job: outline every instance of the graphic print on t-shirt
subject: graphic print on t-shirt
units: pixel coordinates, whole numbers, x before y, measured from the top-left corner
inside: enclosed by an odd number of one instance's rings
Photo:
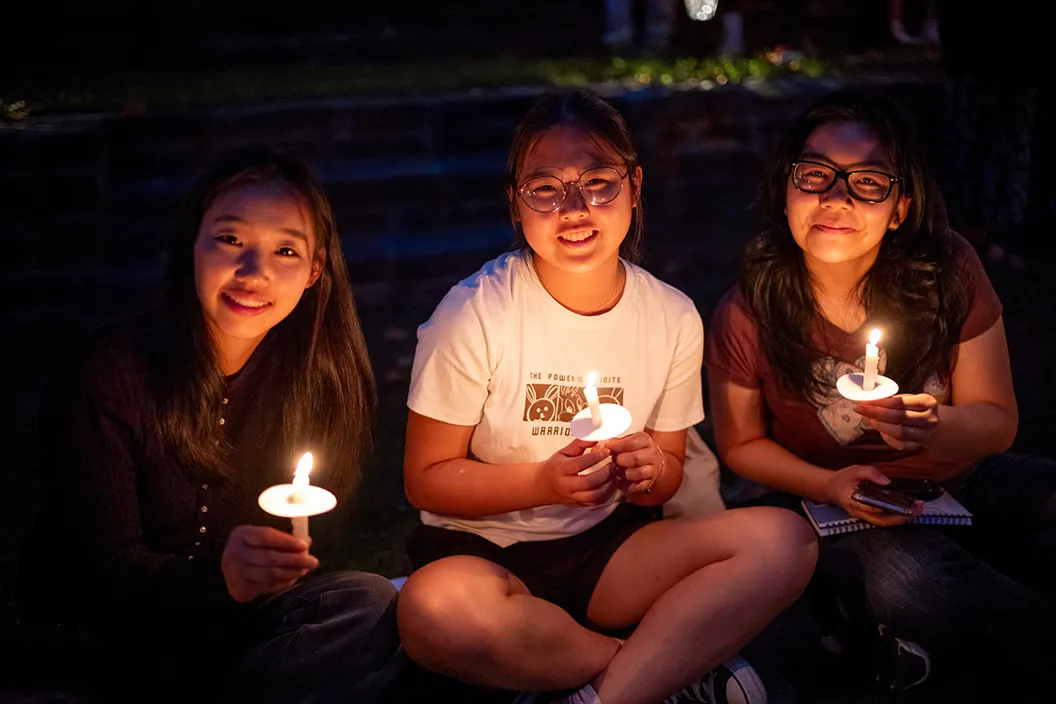
[[[854,411],[855,402],[844,398],[836,389],[837,380],[846,373],[861,373],[864,369],[864,355],[852,364],[830,357],[823,357],[815,361],[813,370],[816,378],[822,379],[825,391],[815,395],[812,401],[817,409],[817,414],[821,423],[836,441],[845,446],[853,442],[869,429],[863,422],[862,417]],[[887,359],[886,350],[880,348],[877,367],[878,374],[885,374]]]
[[[533,423],[532,436],[570,435],[569,424],[574,416],[588,405],[582,387],[559,382],[566,381],[583,380],[564,375],[549,374],[545,376],[553,379],[559,383],[531,383],[526,385],[523,421]],[[623,405],[625,389],[621,386],[598,386],[599,402]],[[541,374],[532,374],[533,378],[541,377]],[[620,377],[613,377],[612,381],[618,381]]]
[[[862,422],[862,417],[853,410],[856,404],[840,395],[836,388],[836,382],[843,375],[849,373],[861,373],[864,368],[864,356],[859,358],[854,365],[829,357],[823,357],[815,362],[814,371],[824,382],[826,393],[811,399],[817,410],[818,419],[834,439],[842,445],[847,445],[853,442],[870,428]],[[932,395],[941,405],[947,402],[949,389],[939,379],[938,375],[933,373],[924,384],[923,392]],[[885,349],[880,349],[878,357],[878,373],[882,375],[886,370],[887,355]],[[906,393],[906,389],[899,392]]]

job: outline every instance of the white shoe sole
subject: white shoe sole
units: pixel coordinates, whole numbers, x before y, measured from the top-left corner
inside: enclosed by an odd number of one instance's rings
[[[723,663],[723,667],[709,680],[709,691],[713,704],[768,704],[768,696],[764,685],[758,674],[747,661],[738,656],[734,656]],[[721,673],[722,679],[718,679]]]

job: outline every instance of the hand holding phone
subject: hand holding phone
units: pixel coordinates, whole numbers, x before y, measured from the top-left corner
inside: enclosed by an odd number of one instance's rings
[[[923,507],[923,502],[912,497],[868,481],[861,481],[850,497],[858,503],[880,509],[886,512],[906,516],[918,515]]]
[[[852,497],[863,483],[868,483],[878,488],[886,486],[890,480],[875,467],[868,465],[852,465],[832,472],[819,494],[825,502],[842,507],[852,517],[866,521],[874,525],[884,527],[902,524],[911,519],[912,515],[891,512],[863,503]]]

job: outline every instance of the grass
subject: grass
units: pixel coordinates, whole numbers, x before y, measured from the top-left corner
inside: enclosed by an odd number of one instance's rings
[[[0,80],[0,118],[11,121],[38,115],[102,111],[143,112],[150,109],[215,104],[230,104],[330,96],[396,95],[416,92],[485,89],[517,85],[545,85],[568,86],[608,83],[636,85],[699,85],[710,81],[718,84],[733,83],[749,78],[831,75],[842,70],[836,62],[815,58],[786,61],[780,53],[771,52],[754,57],[608,58],[575,58],[544,60],[503,58],[485,61],[458,59],[351,65],[310,64],[202,70],[149,72],[139,71],[73,75],[22,83],[12,76]]]

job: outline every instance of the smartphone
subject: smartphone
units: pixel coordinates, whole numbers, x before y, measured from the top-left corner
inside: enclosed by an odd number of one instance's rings
[[[945,489],[931,478],[891,478],[891,483],[883,487],[889,490],[924,501],[929,501],[937,498],[943,494]]]
[[[862,504],[878,508],[887,512],[908,516],[914,514],[914,507],[918,499],[890,490],[886,487],[882,487],[872,482],[862,481],[852,494],[852,499]]]

